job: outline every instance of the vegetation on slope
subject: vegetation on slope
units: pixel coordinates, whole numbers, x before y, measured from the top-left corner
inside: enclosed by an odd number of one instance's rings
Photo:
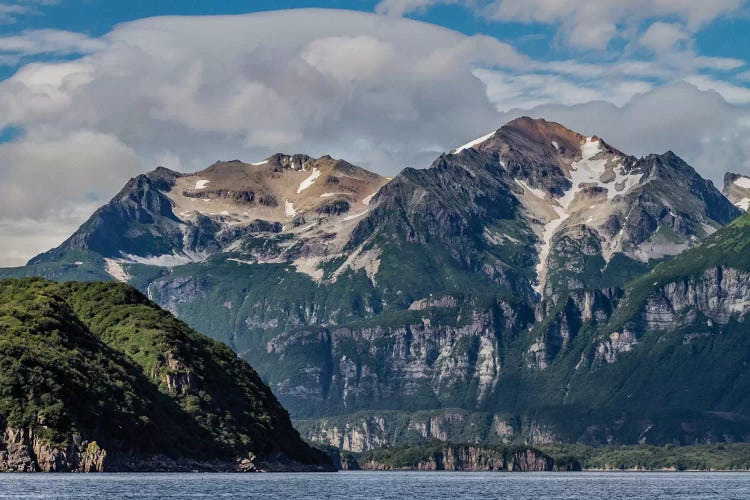
[[[97,441],[105,450],[147,456],[159,453],[174,458],[189,457],[204,460],[231,460],[251,453],[264,460],[293,460],[305,463],[326,463],[325,457],[301,442],[285,411],[252,368],[224,345],[197,333],[128,286],[111,283],[76,283],[58,284],[38,279],[0,280],[0,423],[0,427],[26,428],[55,446],[67,446],[75,433]]]
[[[697,247],[687,250],[655,267],[650,273],[644,274],[628,284],[628,295],[626,303],[621,306],[612,318],[610,329],[617,328],[632,317],[640,304],[655,290],[671,282],[699,275],[709,269],[721,266],[746,271],[750,270],[750,213],[742,216],[710,236]]]
[[[436,442],[419,446],[380,448],[361,454],[355,454],[350,460],[358,467],[386,469],[391,470],[424,468],[432,464],[440,464],[446,457],[446,451],[456,454],[462,449],[473,449],[473,460],[468,463],[459,463],[461,470],[486,470],[496,463],[512,464],[516,456],[529,452],[536,458],[549,459],[553,470],[631,470],[654,471],[668,470],[727,471],[750,471],[750,444],[743,443],[684,446],[667,445],[663,446],[636,445],[628,446],[604,446],[596,447],[573,444],[548,446],[543,446],[538,449],[525,446],[500,445],[486,446],[471,444],[460,445]]]

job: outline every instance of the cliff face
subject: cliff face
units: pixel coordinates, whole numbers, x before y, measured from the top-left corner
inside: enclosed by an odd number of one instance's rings
[[[431,448],[400,448],[389,450],[380,450],[376,453],[367,454],[361,459],[360,468],[367,470],[409,470],[432,471],[500,471],[537,472],[554,470],[554,462],[549,456],[537,450],[530,448],[492,448],[468,445],[446,445],[441,447]]]
[[[8,427],[3,434],[3,438],[0,444],[0,472],[104,472],[107,455],[106,451],[100,448],[96,442],[82,441],[80,435],[75,435],[71,437],[69,445],[64,447],[55,447],[39,438],[30,429],[21,429]]]
[[[705,270],[699,275],[666,284],[650,295],[639,311],[637,321],[645,331],[679,330],[687,326],[697,324],[701,315],[705,320],[705,326],[710,327],[714,324],[719,325],[726,325],[733,319],[742,319],[750,308],[750,272],[724,267],[714,267]]]

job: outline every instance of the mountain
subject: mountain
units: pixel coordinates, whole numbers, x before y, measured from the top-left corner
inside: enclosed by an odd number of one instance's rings
[[[743,211],[747,211],[750,206],[750,177],[745,176],[733,173],[726,173],[724,179],[724,183],[723,194],[734,204]]]
[[[697,384],[694,376],[715,356],[726,356],[727,365],[739,370],[737,351],[720,342],[692,365],[684,360],[713,336],[651,344],[660,336],[658,323],[622,318],[637,308],[633,285],[686,251],[697,251],[743,213],[673,152],[635,159],[595,136],[586,137],[555,123],[522,117],[439,158],[428,169],[407,169],[388,180],[338,159],[277,155],[257,164],[221,162],[198,174],[180,174],[162,169],[135,178],[60,247],[35,258],[26,267],[2,271],[4,275],[42,275],[57,280],[119,279],[127,281],[196,329],[226,343],[257,369],[308,437],[358,451],[401,441],[506,442],[662,443],[743,440],[750,435],[744,407],[736,399],[723,403],[708,396],[716,392],[710,382]],[[668,392],[663,400],[648,395],[656,382]]]
[[[112,284],[58,284],[38,279],[0,280],[0,428],[4,429],[0,443],[0,471],[40,471],[191,470],[331,469],[327,457],[302,442],[285,411],[253,369],[222,344],[198,334],[128,286]]]

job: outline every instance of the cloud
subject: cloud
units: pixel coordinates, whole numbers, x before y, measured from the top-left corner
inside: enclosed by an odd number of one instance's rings
[[[65,130],[90,129],[114,135],[148,161],[169,152],[179,155],[181,165],[200,167],[218,158],[259,158],[283,149],[341,156],[385,172],[395,173],[405,164],[414,164],[437,152],[433,148],[467,131],[478,131],[495,124],[496,114],[483,85],[470,71],[477,66],[520,68],[528,61],[508,45],[485,36],[470,37],[436,26],[405,19],[392,19],[365,13],[311,9],[262,13],[240,16],[151,18],[118,26],[92,55],[64,63],[31,63],[0,85],[0,125],[19,125],[29,130]]]
[[[495,0],[483,8],[485,16],[498,21],[551,24],[559,26],[561,36],[564,42],[574,47],[589,49],[606,49],[612,40],[619,36],[625,36],[630,32],[638,30],[640,23],[655,18],[677,18],[684,30],[692,33],[719,17],[737,10],[745,4],[745,0],[715,0],[698,2],[693,0],[596,0]],[[665,27],[656,27],[661,33],[652,33],[647,40],[665,36]]]
[[[102,40],[94,39],[82,34],[68,31],[49,29],[42,30],[28,30],[17,35],[0,37],[0,55],[5,57],[6,61],[13,61],[5,64],[14,64],[22,56],[45,54],[58,55],[87,54],[103,49],[105,44]]]
[[[41,13],[39,7],[58,4],[59,0],[12,0],[8,1],[0,2],[0,24],[11,24],[16,22],[20,17],[28,15],[37,15]]]
[[[376,13],[391,16],[401,17],[407,14],[424,12],[431,7],[442,4],[463,4],[470,7],[474,2],[470,1],[466,2],[462,2],[458,0],[382,0],[377,4],[375,9]]]
[[[727,102],[735,104],[750,104],[750,88],[742,86],[738,86],[724,81],[719,81],[704,75],[692,75],[684,80],[702,90],[713,90],[719,93]]]
[[[614,39],[623,39],[629,42],[638,41],[640,46],[648,51],[664,53],[677,45],[689,45],[694,34],[715,19],[737,11],[747,5],[747,0],[717,0],[705,1],[683,0],[470,0],[381,0],[374,10],[379,14],[398,17],[415,13],[420,14],[437,5],[456,4],[466,8],[487,19],[503,22],[536,23],[552,25],[558,29],[558,38],[564,45],[581,49],[606,50]]]
[[[640,45],[658,54],[662,54],[674,50],[677,45],[688,43],[690,38],[689,35],[683,27],[676,23],[655,22],[649,26],[647,30],[642,34],[639,40]]]
[[[115,137],[95,132],[76,131],[54,140],[27,136],[17,142],[0,144],[0,190],[3,194],[0,203],[0,266],[21,265],[33,255],[60,243],[76,229],[79,224],[123,186],[127,179],[141,172],[143,167],[135,152],[123,144]]]
[[[0,4],[0,24],[5,24],[14,23],[18,16],[22,15],[27,13],[29,9],[25,6],[21,5],[7,4]]]
[[[613,79],[608,86],[602,82],[589,83],[572,80],[558,74],[532,73],[518,74],[480,69],[474,72],[487,86],[487,94],[500,111],[515,107],[530,109],[545,104],[555,103],[569,106],[594,101],[605,101],[620,105],[627,103],[634,95],[646,92],[654,86],[646,81]]]

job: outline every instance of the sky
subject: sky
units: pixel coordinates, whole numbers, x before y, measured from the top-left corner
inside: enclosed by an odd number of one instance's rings
[[[639,156],[673,150],[720,187],[725,171],[750,174],[750,3],[746,0],[401,0],[306,1],[278,0],[0,0],[0,266],[21,265],[33,256],[59,244],[132,177],[160,165],[180,171],[199,171],[217,160],[258,161],[276,152],[331,155],[391,176],[407,166],[425,168],[442,153],[480,136],[523,114],[557,121],[581,133],[599,136],[626,153]]]

